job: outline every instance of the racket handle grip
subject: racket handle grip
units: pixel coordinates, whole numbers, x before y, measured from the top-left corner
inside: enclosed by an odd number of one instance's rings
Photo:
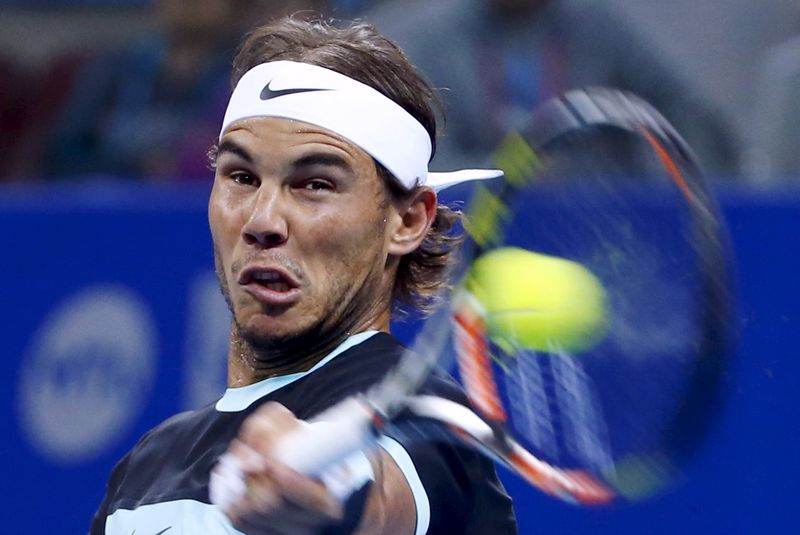
[[[301,422],[301,427],[280,439],[271,452],[274,458],[296,471],[309,476],[322,478],[331,492],[342,500],[359,484],[358,475],[345,471],[326,473],[327,469],[332,468],[351,457],[354,453],[376,445],[376,433],[372,424],[374,412],[363,400],[350,397],[320,414],[310,422]],[[211,472],[209,484],[209,495],[211,502],[224,510],[230,509],[246,495],[247,491],[245,472],[235,457],[228,453],[221,455],[219,462]],[[364,458],[367,466],[366,470],[372,475],[368,460]],[[259,452],[251,451],[256,457]]]
[[[348,398],[316,416],[307,424],[281,438],[274,447],[272,454],[276,459],[296,471],[309,476],[320,476],[328,468],[343,461],[355,452],[375,446],[376,436],[373,424],[374,410],[360,398]]]

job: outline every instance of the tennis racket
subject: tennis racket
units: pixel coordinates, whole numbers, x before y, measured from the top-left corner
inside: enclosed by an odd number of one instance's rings
[[[396,367],[380,382],[362,396],[346,400],[314,419],[331,425],[311,427],[279,443],[278,457],[301,473],[318,475],[356,450],[372,448],[382,434],[402,433],[394,419],[420,422],[416,435],[461,441],[492,457],[544,492],[573,503],[592,504],[642,500],[670,484],[698,450],[721,402],[730,355],[732,301],[729,255],[723,223],[691,150],[665,119],[647,103],[630,94],[611,89],[593,88],[572,91],[538,106],[526,128],[509,135],[495,152],[495,164],[506,173],[494,182],[476,185],[466,211],[466,239],[454,272],[455,288],[427,321]],[[492,317],[465,281],[474,262],[494,250],[511,246],[563,259],[582,266],[603,284],[605,308],[603,334],[589,347],[574,349],[557,342],[537,348],[492,334]],[[453,364],[473,407],[418,393],[433,370]],[[226,469],[212,481],[212,500],[226,501],[246,488],[234,470]]]

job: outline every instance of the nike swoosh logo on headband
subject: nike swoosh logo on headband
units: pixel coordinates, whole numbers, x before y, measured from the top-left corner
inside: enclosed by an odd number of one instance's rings
[[[328,91],[331,89],[319,88],[297,88],[281,90],[274,90],[270,88],[271,80],[263,89],[260,95],[261,100],[269,100],[275,98],[292,94],[309,92],[324,91]]]

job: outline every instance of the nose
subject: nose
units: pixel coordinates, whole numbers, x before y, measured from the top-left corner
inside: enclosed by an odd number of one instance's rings
[[[275,247],[285,243],[288,237],[288,223],[284,214],[284,208],[279,191],[263,186],[254,200],[249,217],[242,230],[243,238],[248,245],[256,245],[267,248]]]

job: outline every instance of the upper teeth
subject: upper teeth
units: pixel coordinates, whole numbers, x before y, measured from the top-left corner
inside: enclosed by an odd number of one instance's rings
[[[281,279],[281,275],[275,272],[257,272],[253,274],[253,279],[260,281],[276,281]]]

